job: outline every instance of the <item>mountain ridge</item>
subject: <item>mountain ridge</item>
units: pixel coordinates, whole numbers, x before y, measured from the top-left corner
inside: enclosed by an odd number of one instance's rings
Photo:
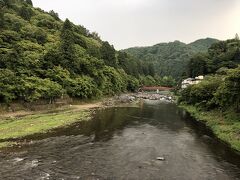
[[[208,48],[213,44],[219,42],[219,40],[211,38],[206,38],[204,39],[200,39],[188,44],[183,43],[183,42],[177,40],[172,42],[166,43],[159,43],[155,45],[151,46],[141,47],[134,47],[123,50],[123,51],[128,53],[137,59],[141,59],[141,60],[154,63],[156,73],[161,76],[171,76],[176,79],[180,79],[182,75],[186,72],[187,65],[193,55],[197,53],[202,53],[207,52]]]

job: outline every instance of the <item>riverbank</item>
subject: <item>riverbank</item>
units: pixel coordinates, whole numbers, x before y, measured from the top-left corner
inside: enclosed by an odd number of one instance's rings
[[[130,93],[108,98],[103,98],[98,100],[85,102],[75,102],[74,104],[70,104],[66,105],[56,108],[34,111],[28,110],[27,109],[13,112],[7,112],[1,113],[0,118],[0,148],[12,146],[17,144],[18,140],[24,139],[24,137],[36,134],[47,133],[54,129],[62,127],[67,126],[78,121],[85,121],[91,119],[92,110],[97,108],[101,108],[117,106],[137,106],[140,99],[160,100],[166,102],[173,102],[173,98],[169,94],[163,95],[151,93],[152,94],[144,93]]]
[[[218,110],[206,111],[199,110],[198,108],[194,107],[194,106],[182,104],[178,106],[184,109],[188,112],[189,112],[192,117],[198,121],[200,121],[207,125],[206,126],[210,128],[217,138],[218,138],[225,143],[226,143],[230,146],[235,150],[239,152],[240,152],[240,115],[233,112],[228,111],[223,113]]]
[[[41,110],[32,111],[28,109],[12,112],[2,112],[0,116],[0,148],[4,148],[18,145],[18,141],[21,139],[24,139],[24,137],[36,134],[48,133],[52,130],[73,124],[74,123],[80,121],[86,121],[90,119],[93,111],[97,108],[104,108],[108,107],[117,106],[129,103],[133,103],[134,100],[122,98],[125,97],[131,97],[128,93],[127,95],[117,96],[109,98],[104,98],[97,100],[84,102],[76,101],[72,104],[65,105],[57,108],[48,108]]]
[[[24,116],[19,118],[17,117],[9,119],[1,120],[0,123],[0,148],[13,145],[17,143],[17,140],[25,137],[26,136],[38,133],[46,133],[52,130],[53,129],[69,125],[77,121],[81,121],[90,119],[91,115],[91,113],[89,109],[83,109],[81,110],[63,110],[58,112],[52,113],[43,113],[31,115]]]
[[[44,110],[32,111],[27,109],[19,111],[13,112],[7,112],[1,113],[0,118],[0,148],[4,148],[13,146],[18,145],[18,140],[23,139],[27,136],[42,133],[47,133],[54,129],[70,125],[76,122],[81,121],[86,121],[91,119],[91,115],[93,110],[97,108],[105,107],[104,103],[110,98],[105,98],[98,100],[89,102],[72,104],[65,105],[57,108],[53,108],[49,109],[47,108]]]

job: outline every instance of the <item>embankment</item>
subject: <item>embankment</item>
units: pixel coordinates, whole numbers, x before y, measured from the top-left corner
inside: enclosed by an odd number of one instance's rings
[[[231,111],[221,112],[219,110],[205,111],[201,110],[194,106],[182,104],[178,106],[184,109],[188,112],[189,112],[192,117],[198,121],[199,121],[205,124],[210,129],[211,129],[215,136],[222,141],[227,144],[232,148],[237,151],[240,152],[240,115],[236,113]]]

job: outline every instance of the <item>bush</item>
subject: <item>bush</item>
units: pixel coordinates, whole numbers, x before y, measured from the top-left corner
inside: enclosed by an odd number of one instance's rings
[[[64,92],[62,86],[57,83],[52,81],[49,79],[41,79],[37,77],[24,77],[26,78],[22,78],[19,84],[18,89],[19,97],[24,100],[28,102],[33,102],[37,100],[42,99],[50,100],[51,103],[54,99],[62,96]]]
[[[185,103],[196,105],[200,107],[209,109],[210,108],[216,107],[216,104],[214,100],[214,95],[216,92],[222,81],[220,77],[216,76],[214,77],[209,77],[205,80],[200,83],[199,84],[190,86],[185,89],[181,91],[179,101],[182,102],[187,102]]]
[[[17,98],[16,93],[15,94],[16,90],[17,78],[13,72],[7,69],[0,69],[0,101],[8,103]]]
[[[71,79],[68,87],[66,87],[67,89],[67,93],[72,97],[80,98],[83,99],[95,97],[99,94],[99,90],[98,92],[96,85],[93,80],[93,79],[87,76],[81,76],[83,77],[78,77],[75,79]]]
[[[215,94],[215,100],[216,102],[221,108],[226,109],[230,106],[233,106],[237,112],[238,110],[239,112],[240,104],[240,67],[236,68],[238,69],[229,70],[225,78],[224,82],[220,85]]]

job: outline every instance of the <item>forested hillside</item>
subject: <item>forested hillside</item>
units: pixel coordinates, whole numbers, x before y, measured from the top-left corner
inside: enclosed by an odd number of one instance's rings
[[[160,76],[171,76],[175,79],[179,80],[181,77],[186,75],[187,70],[187,66],[189,62],[191,57],[195,54],[199,52],[206,52],[211,45],[219,41],[218,40],[209,38],[208,38],[204,39],[201,39],[189,44],[186,44],[179,41],[176,41],[168,43],[161,43],[153,46],[147,47],[140,47],[132,48],[124,50],[124,52],[126,52],[130,54],[134,57],[140,60],[142,60],[149,63],[153,63],[155,72]]]
[[[118,52],[106,41],[102,41],[96,32],[92,33],[81,25],[76,25],[67,19],[63,22],[55,11],[45,12],[38,8],[34,8],[31,0],[0,0],[0,102],[10,102],[16,100],[31,102],[41,99],[47,99],[51,101],[64,95],[68,95],[77,98],[90,98],[105,95],[111,95],[126,91],[133,91],[138,88],[140,84],[156,83],[153,78],[154,74],[151,64],[134,59],[123,52]]]
[[[198,53],[193,56],[190,61],[188,65],[188,70],[187,70],[189,78],[190,77],[195,77],[199,75],[203,75],[217,73],[215,72],[220,73],[229,68],[236,68],[240,62],[240,43],[238,35],[236,35],[235,39],[231,39],[226,41],[221,41],[212,45],[208,50],[206,53]]]

